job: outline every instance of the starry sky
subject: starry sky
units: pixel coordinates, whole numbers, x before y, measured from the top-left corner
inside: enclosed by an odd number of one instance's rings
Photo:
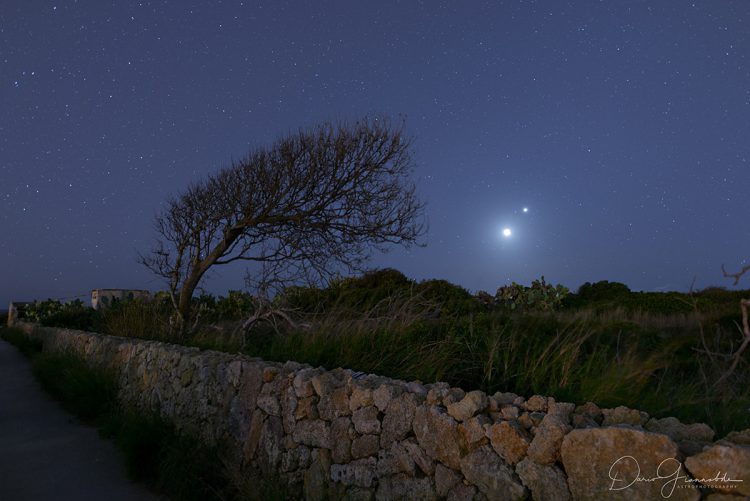
[[[730,285],[720,272],[722,262],[733,270],[750,261],[750,4],[747,0],[661,1],[337,1],[70,1],[3,0],[0,21],[0,301],[75,297],[95,288],[162,288],[162,282],[137,263],[137,252],[149,250],[155,236],[151,221],[169,195],[284,133],[324,121],[354,120],[367,114],[402,118],[414,139],[415,181],[427,205],[429,228],[424,248],[398,249],[376,258],[371,265],[396,267],[415,279],[444,278],[475,291],[540,277],[576,289],[582,282],[605,279],[626,282],[633,290],[687,290],[695,277],[697,286]],[[243,287],[243,266],[224,266],[203,285],[216,294]]]

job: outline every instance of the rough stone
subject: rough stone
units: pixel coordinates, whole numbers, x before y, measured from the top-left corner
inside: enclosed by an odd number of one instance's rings
[[[363,435],[354,439],[351,443],[351,454],[354,459],[358,459],[367,457],[377,455],[379,448],[379,437],[376,435]]]
[[[318,411],[321,419],[331,421],[338,417],[351,415],[351,411],[349,406],[348,389],[342,386],[332,390],[331,392],[320,396],[320,399],[318,403]]]
[[[427,396],[428,391],[426,387],[418,381],[412,381],[407,383],[406,387],[407,391],[411,393],[419,396],[423,398]]]
[[[373,390],[370,388],[362,385],[361,383],[356,382],[352,384],[349,403],[351,412],[364,407],[374,405],[373,396]]]
[[[459,483],[452,488],[449,492],[446,498],[446,501],[471,501],[476,499],[477,493],[477,489],[475,486],[462,483]]]
[[[443,406],[447,407],[452,404],[456,403],[462,400],[466,395],[465,391],[459,388],[449,388],[443,398]]]
[[[262,370],[255,364],[245,364],[240,379],[238,394],[238,400],[244,404],[247,417],[254,411],[257,404],[257,398],[260,393],[262,386]]]
[[[331,424],[331,451],[333,463],[347,463],[352,459],[351,454],[351,450],[352,440],[355,434],[350,417],[341,417],[333,420]]]
[[[372,488],[351,487],[346,490],[346,492],[339,498],[343,501],[372,501],[375,495]]]
[[[601,409],[595,403],[591,402],[586,402],[585,404],[575,407],[574,414],[584,415],[589,417],[600,425],[603,419],[603,414]]]
[[[733,431],[727,434],[722,440],[726,441],[740,445],[750,445],[750,428],[739,431]]]
[[[258,453],[258,463],[264,474],[269,475],[275,473],[279,465],[284,447],[283,442],[284,432],[281,419],[275,416],[269,416],[265,421],[262,428]]]
[[[310,381],[316,394],[320,397],[324,395],[328,395],[333,392],[333,390],[344,385],[332,372],[318,372],[310,378]]]
[[[403,474],[387,477],[381,480],[378,486],[375,498],[379,501],[401,500],[408,501],[427,501],[436,500],[437,498],[431,479],[427,477],[420,478],[416,478]]]
[[[488,428],[487,435],[490,440],[492,447],[498,455],[511,465],[515,465],[525,457],[531,441],[527,434],[517,423],[509,421],[503,421]]]
[[[382,423],[381,440],[381,446],[385,447],[389,446],[391,442],[400,440],[404,438],[411,432],[415,413],[417,406],[417,397],[409,393],[404,393],[390,401],[386,408]]]
[[[277,379],[265,383],[257,400],[257,406],[269,415],[281,417],[281,406],[279,401],[279,397],[281,393],[281,379]]]
[[[297,407],[297,398],[293,387],[290,384],[283,392],[281,402],[281,406],[282,420],[284,428],[284,432],[287,434],[292,434],[296,420],[295,415]]]
[[[419,444],[427,454],[454,469],[460,469],[460,453],[459,444],[460,436],[458,432],[457,423],[439,407],[422,405],[416,409],[413,425],[415,435]]]
[[[527,451],[528,457],[540,464],[545,464],[550,465],[558,461],[560,457],[560,448],[565,435],[571,430],[570,426],[565,423],[562,418],[557,415],[548,414],[543,419],[541,423],[537,428],[536,433]]]
[[[447,496],[450,490],[462,480],[461,474],[439,463],[436,465],[434,477],[437,496],[443,497]]]
[[[526,495],[526,490],[514,473],[489,446],[483,446],[461,458],[460,463],[461,471],[466,479],[473,484],[488,498],[494,500],[516,500],[523,499]]]
[[[683,440],[676,443],[683,457],[686,457],[698,454],[703,451],[703,450],[708,444],[704,442],[699,442],[688,440]]]
[[[699,454],[689,457],[685,461],[685,466],[695,479],[704,485],[720,492],[750,496],[750,446],[726,443],[713,445]],[[737,480],[734,482],[712,481],[723,477],[727,480]]]
[[[409,455],[409,456],[425,475],[432,476],[435,470],[435,461],[427,455],[425,451],[418,445],[415,439],[411,438],[404,441],[402,445]]]
[[[539,395],[534,395],[526,401],[525,406],[526,410],[532,412],[547,412],[547,398],[543,396]]]
[[[522,482],[530,491],[534,500],[547,501],[567,501],[572,499],[567,483],[565,475],[557,466],[540,465],[531,460],[527,457],[516,466],[516,471]]]
[[[489,418],[481,414],[467,420],[457,426],[467,451],[471,451],[484,444],[487,443],[486,430],[491,424]]]
[[[293,388],[297,397],[301,399],[313,396],[315,392],[311,379],[319,372],[314,369],[302,369],[294,376],[293,383]]]
[[[518,419],[519,415],[519,408],[512,404],[503,404],[500,408],[500,412],[503,419],[508,420],[514,420]]]
[[[264,367],[262,375],[262,379],[264,383],[272,382],[275,379],[279,372],[278,368],[274,367]]]
[[[324,421],[320,420],[302,420],[297,422],[293,434],[293,438],[296,443],[314,447],[327,448],[331,449],[331,434],[330,425]]]
[[[667,417],[662,419],[652,418],[645,425],[645,429],[652,432],[665,434],[676,441],[681,441],[686,440],[700,442],[711,442],[714,437],[714,431],[707,425],[702,423],[684,424],[674,417]]]
[[[587,415],[583,414],[572,414],[571,421],[574,428],[594,428],[599,427],[599,424],[591,417]]]
[[[486,394],[480,391],[471,391],[464,396],[460,401],[446,405],[448,414],[458,421],[462,422],[469,419],[478,413],[486,409],[488,405],[488,400]]]
[[[620,406],[613,409],[602,409],[603,419],[602,426],[611,426],[619,424],[625,424],[635,426],[641,426],[645,425],[649,418],[648,414],[642,411],[628,408],[624,406]]]
[[[283,452],[281,457],[280,470],[283,472],[289,472],[307,468],[310,463],[311,457],[311,453],[309,448],[304,446],[298,446],[294,448]]]
[[[320,460],[316,458],[305,472],[304,477],[304,487],[303,489],[306,501],[322,501],[327,498],[326,493],[326,488],[328,481],[328,475],[323,466]]]
[[[668,475],[680,467],[677,445],[666,435],[652,433],[626,426],[604,428],[576,429],[567,434],[563,441],[561,451],[562,464],[568,477],[568,486],[574,499],[594,500],[605,499],[627,500],[638,499],[662,499],[662,488],[668,483],[655,481],[635,481],[638,475],[647,479]],[[679,483],[669,499],[696,499],[700,496],[695,489],[678,488],[685,483]]]
[[[570,416],[574,411],[576,407],[574,403],[561,402],[557,402],[554,398],[550,397],[547,401],[547,407],[548,405],[547,413],[550,414],[556,415],[562,418],[566,423],[570,423]]]
[[[380,433],[381,429],[381,424],[378,418],[378,409],[373,405],[362,407],[356,410],[352,414],[352,421],[357,432],[361,434],[370,434],[375,435]]]
[[[426,398],[426,403],[429,405],[442,405],[443,399],[448,393],[450,386],[446,383],[436,383],[429,386]]]
[[[256,410],[253,414],[244,446],[244,456],[250,459],[254,458],[259,443],[262,430],[264,415],[260,410]]]
[[[330,479],[334,482],[338,482],[348,486],[370,487],[373,486],[376,480],[376,467],[377,461],[373,456],[368,458],[356,460],[346,464],[332,464],[330,468]]]
[[[531,413],[527,412],[522,412],[519,416],[517,420],[518,424],[520,424],[523,428],[527,430],[531,430],[535,426],[534,422],[531,418]]]
[[[397,386],[393,384],[381,384],[373,393],[373,403],[381,412],[385,411],[390,402],[405,390],[400,386]]]
[[[406,473],[413,476],[415,469],[415,464],[408,451],[399,442],[394,442],[389,449],[380,449],[378,455],[377,470],[379,477],[401,473]]]
[[[500,405],[507,404],[513,404],[519,397],[517,394],[508,392],[497,392],[492,396]]]
[[[319,414],[317,408],[317,403],[318,397],[314,396],[310,396],[298,400],[294,413],[295,420],[310,419],[319,419]]]

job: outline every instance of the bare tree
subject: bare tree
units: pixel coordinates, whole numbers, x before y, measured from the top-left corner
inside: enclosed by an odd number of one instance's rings
[[[748,307],[750,307],[750,299],[740,299],[740,305],[742,316],[742,326],[740,330],[743,335],[743,340],[739,347],[730,355],[732,361],[728,370],[719,378],[715,384],[717,386],[727,379],[733,373],[740,362],[742,355],[750,344],[750,324],[748,318]],[[750,270],[750,265],[744,266],[739,272],[733,273],[728,273],[723,264],[721,268],[724,277],[735,279],[733,285],[737,285],[742,277]]]
[[[337,270],[358,271],[375,250],[386,250],[389,244],[410,246],[424,233],[424,205],[415,194],[415,187],[409,178],[413,168],[410,139],[404,136],[403,128],[383,119],[366,119],[353,124],[325,124],[283,137],[269,147],[256,149],[245,158],[192,185],[183,193],[169,200],[165,209],[154,221],[159,238],[153,252],[141,257],[141,262],[167,281],[181,333],[185,335],[191,314],[191,299],[206,273],[214,266],[239,261],[261,263],[265,271],[280,280],[305,279],[310,282],[324,280]]]

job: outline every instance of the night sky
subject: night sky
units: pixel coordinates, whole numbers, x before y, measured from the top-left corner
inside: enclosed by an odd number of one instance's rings
[[[372,266],[393,266],[415,279],[445,278],[472,290],[492,291],[511,280],[526,284],[540,276],[575,289],[583,282],[605,279],[625,282],[634,290],[687,290],[695,276],[697,286],[730,285],[719,269],[723,262],[733,271],[750,260],[750,2],[741,0],[427,2],[277,1],[67,1],[3,0],[0,17],[0,301],[74,297],[95,288],[162,288],[162,282],[136,262],[138,251],[148,251],[155,237],[151,221],[166,199],[200,177],[298,127],[375,115],[403,118],[415,142],[415,181],[428,205],[429,230],[425,248],[397,249],[374,260]],[[222,267],[204,286],[216,294],[243,287],[243,266]]]

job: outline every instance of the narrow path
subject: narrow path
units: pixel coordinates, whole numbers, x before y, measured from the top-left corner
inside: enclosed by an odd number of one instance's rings
[[[142,487],[128,480],[125,468],[113,444],[99,437],[95,429],[82,424],[74,417],[66,413],[34,380],[28,360],[10,344],[0,339],[0,499],[17,501],[26,500],[104,500],[108,501],[131,500],[155,500],[159,498]]]

